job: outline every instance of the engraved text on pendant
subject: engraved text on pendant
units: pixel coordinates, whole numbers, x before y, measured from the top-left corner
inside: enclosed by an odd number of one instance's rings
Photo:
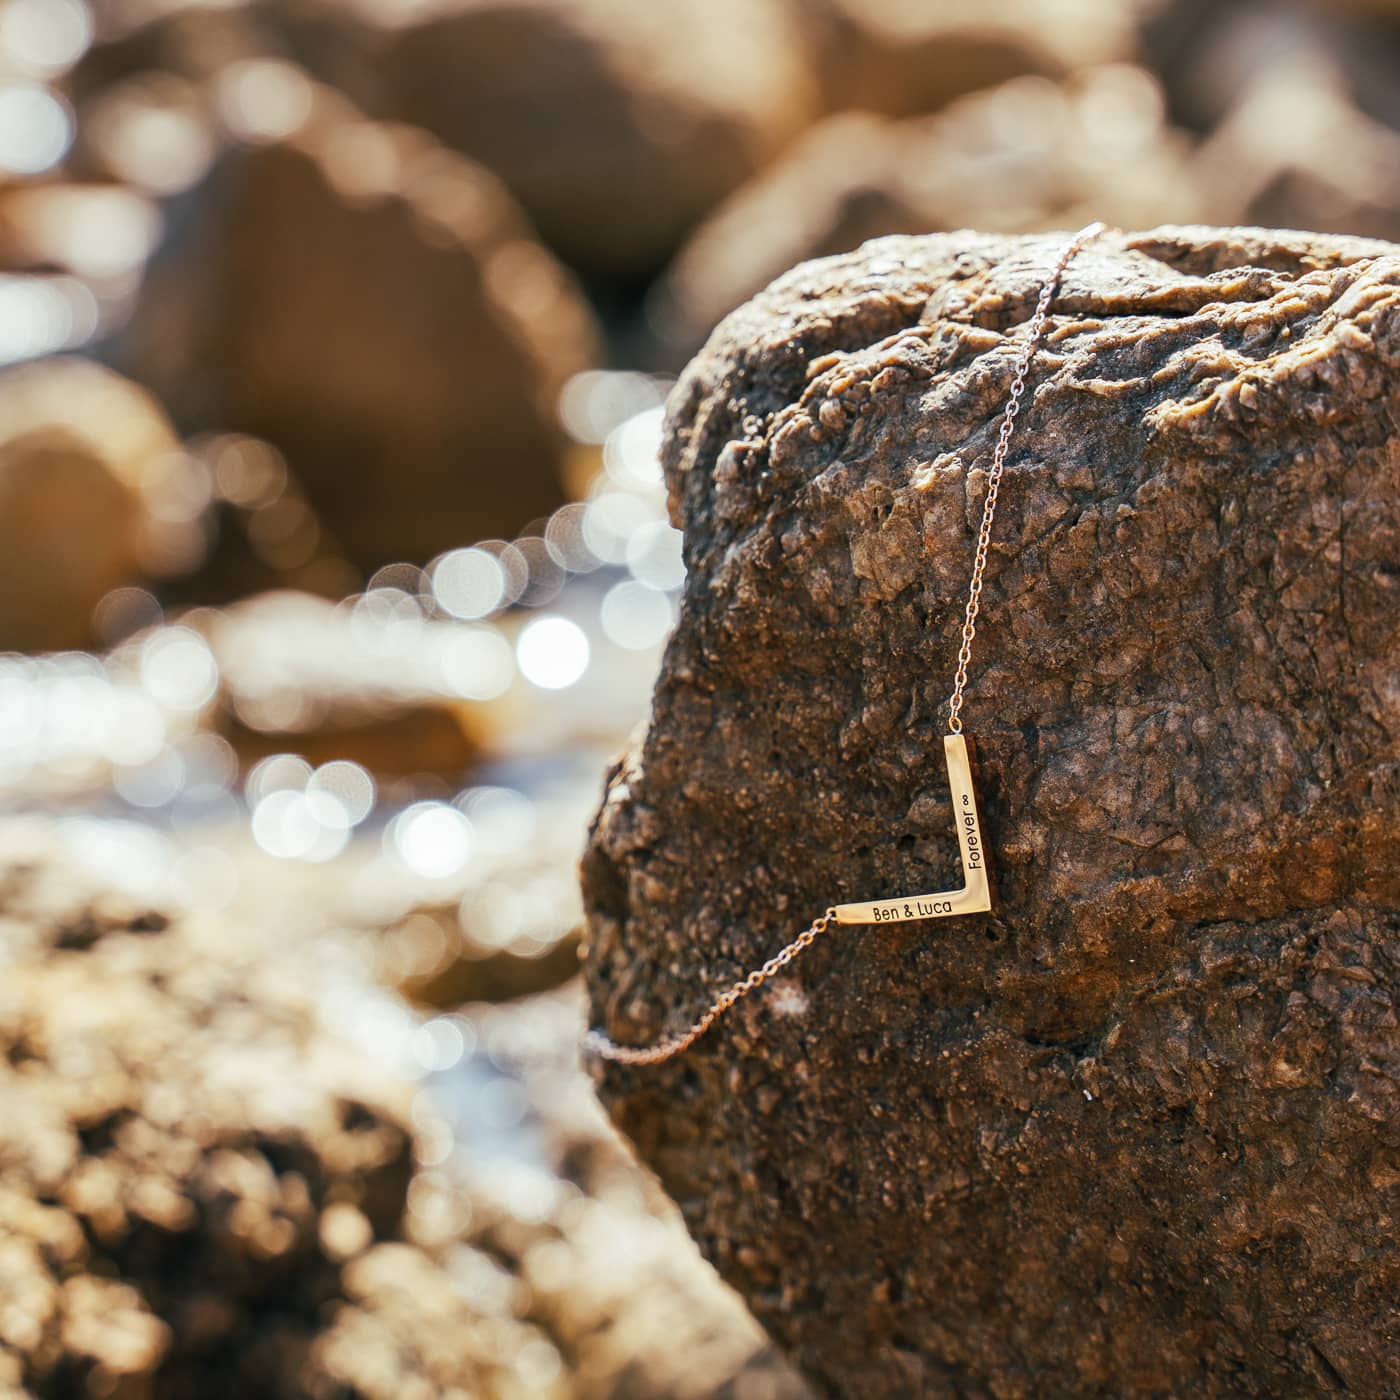
[[[945,759],[949,777],[965,883],[960,890],[840,905],[832,911],[838,924],[887,923],[947,917],[991,911],[992,895],[966,736],[958,733],[944,736]]]

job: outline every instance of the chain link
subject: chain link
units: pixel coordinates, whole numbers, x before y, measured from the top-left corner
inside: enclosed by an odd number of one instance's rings
[[[706,1033],[718,1018],[738,1001],[775,975],[826,931],[833,918],[833,911],[828,910],[792,941],[763,964],[732,985],[715,1000],[706,1012],[685,1031],[665,1038],[649,1047],[630,1047],[617,1044],[599,1030],[588,1030],[581,1043],[586,1054],[630,1065],[655,1065],[680,1054]]]
[[[1080,230],[1062,248],[1051,273],[1043,285],[1023,345],[1018,353],[1008,399],[1001,421],[991,467],[988,473],[982,519],[978,535],[952,694],[949,699],[949,730],[960,734],[963,729],[960,713],[963,704],[972,646],[974,640],[993,521],[1011,437],[1020,408],[1030,364],[1044,329],[1050,306],[1066,267],[1081,248],[1104,232],[1106,225],[1096,221]]]
[[[988,482],[967,604],[953,692],[949,701],[949,727],[953,733],[962,733],[961,711],[963,700],[999,487],[1031,360],[1043,331],[1051,303],[1068,263],[1082,247],[1105,230],[1105,224],[1096,222],[1080,230],[1062,249],[1052,271],[1042,287],[1024,343],[1017,356],[1008,401],[1002,417]],[[700,1018],[684,1031],[666,1037],[647,1047],[619,1045],[600,1030],[589,1029],[582,1038],[582,1048],[587,1055],[628,1065],[643,1066],[657,1065],[685,1051],[707,1032],[716,1021],[738,1001],[768,981],[823,934],[834,919],[834,911],[829,909],[783,949],[721,993]]]

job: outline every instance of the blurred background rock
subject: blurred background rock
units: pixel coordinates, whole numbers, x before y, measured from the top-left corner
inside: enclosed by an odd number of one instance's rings
[[[1400,237],[1400,9],[1391,4],[1218,0],[666,0],[0,0],[0,648],[0,968],[0,1394],[791,1397],[804,1394],[602,1121],[574,1061],[578,908],[574,867],[607,760],[642,716],[685,573],[655,459],[668,380],[728,310],[795,263],[889,233],[1210,220]]]

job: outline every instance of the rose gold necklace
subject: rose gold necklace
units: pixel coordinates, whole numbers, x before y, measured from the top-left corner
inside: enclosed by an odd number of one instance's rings
[[[999,488],[1031,361],[1043,332],[1050,305],[1067,265],[1080,250],[1106,229],[1099,221],[1080,230],[1062,248],[1041,290],[1015,369],[992,460],[967,601],[953,688],[948,703],[948,732],[943,741],[964,877],[963,888],[944,892],[831,906],[785,947],[718,996],[702,1016],[685,1029],[644,1047],[622,1046],[597,1029],[589,1029],[581,1040],[586,1055],[633,1065],[656,1065],[688,1049],[733,1005],[776,974],[816,940],[832,924],[878,924],[952,917],[991,911],[993,895],[973,778],[970,739],[964,734],[961,714]]]

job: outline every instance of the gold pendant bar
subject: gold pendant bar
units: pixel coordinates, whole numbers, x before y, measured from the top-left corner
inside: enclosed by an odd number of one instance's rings
[[[950,917],[991,911],[992,892],[967,739],[962,733],[944,736],[945,761],[948,773],[965,883],[962,889],[900,898],[839,905],[831,912],[838,924],[877,924]]]

